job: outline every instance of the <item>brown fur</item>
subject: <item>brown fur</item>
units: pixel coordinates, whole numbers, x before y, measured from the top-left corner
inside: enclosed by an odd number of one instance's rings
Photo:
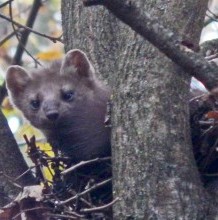
[[[110,129],[104,126],[104,122],[106,111],[106,104],[110,95],[110,90],[96,78],[92,65],[85,54],[79,50],[71,50],[66,55],[62,62],[56,62],[46,68],[36,70],[28,71],[18,66],[13,66],[8,69],[6,77],[6,82],[9,95],[13,103],[22,111],[24,115],[34,126],[42,131],[55,149],[58,149],[68,156],[72,157],[73,161],[87,160],[92,158],[110,155]],[[67,101],[63,99],[63,94],[68,93],[71,90],[73,94],[72,99]],[[34,100],[40,103],[38,109],[33,109],[32,103]]]

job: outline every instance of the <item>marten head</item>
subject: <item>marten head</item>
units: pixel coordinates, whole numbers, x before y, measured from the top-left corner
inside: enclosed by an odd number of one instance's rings
[[[101,84],[97,79],[92,65],[84,52],[77,50],[72,50],[67,53],[62,62],[55,62],[48,67],[29,71],[19,66],[12,66],[8,68],[6,76],[6,84],[11,101],[17,108],[21,110],[26,118],[37,128],[44,130],[53,128],[55,125],[68,124],[70,118],[78,118],[90,113],[88,112],[101,102],[101,97],[107,96]],[[102,95],[99,98],[99,91],[100,87]]]

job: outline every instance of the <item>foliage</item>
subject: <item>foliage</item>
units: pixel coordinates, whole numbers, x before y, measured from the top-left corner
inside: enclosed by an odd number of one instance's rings
[[[60,18],[60,1],[56,0],[52,0],[50,1],[45,1],[40,8],[39,13],[36,19],[34,26],[34,30],[49,35],[58,37],[62,34]],[[17,33],[15,34],[11,23],[3,18],[0,18],[0,23],[1,27],[0,32],[0,54],[2,58],[0,61],[1,66],[0,70],[0,74],[4,77],[4,73],[7,67],[12,61],[19,41],[17,39],[20,35],[20,28],[16,26]],[[60,58],[63,51],[63,44],[59,42],[55,44],[50,40],[41,36],[31,33],[29,37],[28,42],[25,48],[27,51],[42,62],[46,62],[48,59],[43,53],[47,54],[48,51],[57,55],[55,56],[50,56],[49,61]],[[27,21],[33,2],[32,0],[25,1],[21,0],[18,0],[11,2],[13,20],[23,25],[25,25]],[[31,57],[27,54],[26,52],[22,58],[23,65],[28,66],[34,66],[34,63]],[[0,14],[5,16],[10,17],[9,3],[1,8]],[[4,1],[0,1],[1,5]],[[37,55],[40,54],[39,58]],[[16,38],[16,34],[18,35]]]

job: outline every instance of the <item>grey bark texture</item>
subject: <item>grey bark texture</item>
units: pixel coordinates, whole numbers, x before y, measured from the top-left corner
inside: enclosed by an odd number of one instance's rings
[[[112,145],[113,175],[114,197],[120,197],[120,201],[114,205],[114,219],[207,219],[208,209],[207,196],[202,186],[193,156],[190,137],[188,103],[190,76],[184,72],[161,53],[111,14],[102,6],[84,8],[81,0],[62,0],[62,15],[65,47],[66,51],[73,48],[78,48],[84,50],[92,61],[98,74],[108,79],[108,83],[113,88]],[[141,10],[147,12],[172,30],[184,36],[196,44],[198,43],[205,13],[207,6],[207,2],[203,0],[171,1],[164,0],[148,1],[138,0],[134,2]]]
[[[14,180],[28,170],[28,167],[19,149],[12,133],[2,112],[0,110],[0,207],[5,205],[12,201],[15,197],[22,189],[12,183],[16,183],[22,187],[25,186],[36,184],[36,180],[30,172],[27,172],[23,177],[16,180]]]
[[[198,44],[193,43],[189,38],[183,35],[179,35],[175,32],[166,27],[166,25],[162,25],[162,21],[157,20],[152,17],[147,13],[141,10],[141,8],[137,7],[136,4],[127,0],[122,0],[118,1],[114,0],[84,0],[84,5],[88,7],[95,5],[102,5],[102,4],[118,18],[122,21],[129,26],[137,33],[147,40],[156,47],[162,52],[176,64],[181,67],[186,72],[195,77],[204,84],[206,88],[210,91],[218,86],[218,78],[217,76],[218,68],[216,65],[212,65],[200,54],[196,53],[199,49]]]

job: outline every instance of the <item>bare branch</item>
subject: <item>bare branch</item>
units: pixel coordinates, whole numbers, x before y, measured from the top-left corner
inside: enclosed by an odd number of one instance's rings
[[[94,185],[86,190],[82,192],[77,194],[74,196],[70,198],[60,202],[58,205],[63,205],[68,203],[88,193],[108,183],[112,181],[111,177],[110,179],[105,180],[99,183]]]
[[[8,181],[9,183],[10,181],[10,184],[20,189],[24,188],[23,187],[14,181],[16,180],[12,178],[6,174],[2,172],[1,171],[0,175],[4,176]]]
[[[5,38],[0,41],[0,47],[7,41],[11,38],[17,33],[15,32],[19,32],[18,28],[16,31],[14,31],[6,36]]]
[[[97,158],[90,160],[86,161],[82,161],[73,166],[69,168],[64,170],[64,171],[61,172],[62,175],[66,175],[75,170],[83,166],[91,164],[97,162],[107,161],[111,160],[111,157],[106,157],[104,158]]]
[[[204,26],[206,26],[212,22],[215,21],[213,22],[218,22],[217,17],[218,19],[218,16],[214,13],[208,8],[206,14],[206,16],[210,19],[206,19],[205,24],[204,22]]]
[[[17,181],[18,180],[28,173],[33,169],[35,169],[35,166],[32,166],[30,167],[23,173],[17,177],[16,177],[14,181]]]
[[[0,5],[0,8],[4,7],[8,4],[12,2],[14,0],[9,0],[5,2]]]
[[[21,65],[22,56],[24,51],[33,59],[35,63],[41,65],[40,62],[35,59],[29,51],[25,48],[28,38],[30,32],[28,30],[24,30],[22,33],[21,37],[18,36],[17,31],[14,24],[12,22],[11,24],[16,36],[19,43],[14,57],[12,63],[12,64]],[[33,26],[36,16],[38,11],[41,6],[41,0],[35,0],[31,11],[30,14],[29,18],[28,18],[26,26],[31,27]],[[9,11],[11,20],[13,20],[12,5],[11,1],[9,4]]]
[[[43,216],[47,217],[51,217],[52,219],[52,217],[56,219],[78,219],[78,217],[71,216],[63,214],[57,214],[47,213]]]
[[[4,19],[8,21],[21,28],[23,28],[37,35],[47,38],[53,42],[56,43],[58,41],[62,43],[63,43],[62,38],[61,40],[62,35],[59,37],[54,37],[44,34],[41,33],[37,31],[33,30],[33,29],[19,23],[4,15],[0,14],[0,18]]]
[[[207,8],[208,12],[210,12],[214,17],[215,18],[216,18],[217,20],[218,16],[208,8],[208,10]]]
[[[218,58],[218,53],[215,53],[215,54],[208,56],[205,57],[205,59],[209,62],[213,61],[214,59]]]
[[[100,211],[107,209],[113,206],[113,204],[115,204],[118,200],[119,202],[120,198],[117,198],[115,199],[111,202],[105,205],[97,207],[91,208],[81,209],[80,211],[84,213],[89,213],[93,212]]]
[[[19,191],[17,187],[19,185],[21,186],[34,185],[38,182],[37,181],[31,172],[26,172],[27,169],[28,171],[28,166],[25,161],[19,149],[12,133],[9,127],[6,119],[1,111],[0,112],[0,135],[1,139],[0,144],[0,171],[3,175],[0,175],[0,186],[3,192],[4,192],[4,190],[7,195],[13,195],[15,196]],[[4,205],[5,201],[4,202],[4,198],[0,197],[0,206]],[[25,176],[23,176],[18,179],[15,178],[20,175],[21,175],[25,172]],[[8,184],[8,182],[12,183],[13,184]],[[7,176],[8,178],[5,177]],[[15,182],[16,179],[16,183]]]
[[[208,62],[199,54],[190,51],[190,48],[185,47],[183,43],[183,39],[162,25],[158,24],[160,21],[153,20],[147,13],[143,13],[135,5],[134,1],[120,0],[121,1],[113,0],[101,0],[97,1],[89,0],[83,0],[85,6],[89,6],[98,4],[103,5],[122,21],[129,26],[135,31],[142,36],[156,47],[175,63],[181,67],[182,67],[184,71],[195,77],[204,84],[207,89],[211,90],[218,86],[218,68],[216,65],[212,65]]]
[[[65,214],[68,215],[76,216],[78,220],[78,218],[81,219],[79,218],[84,218],[84,215],[82,215],[76,212],[70,211],[65,211]]]

